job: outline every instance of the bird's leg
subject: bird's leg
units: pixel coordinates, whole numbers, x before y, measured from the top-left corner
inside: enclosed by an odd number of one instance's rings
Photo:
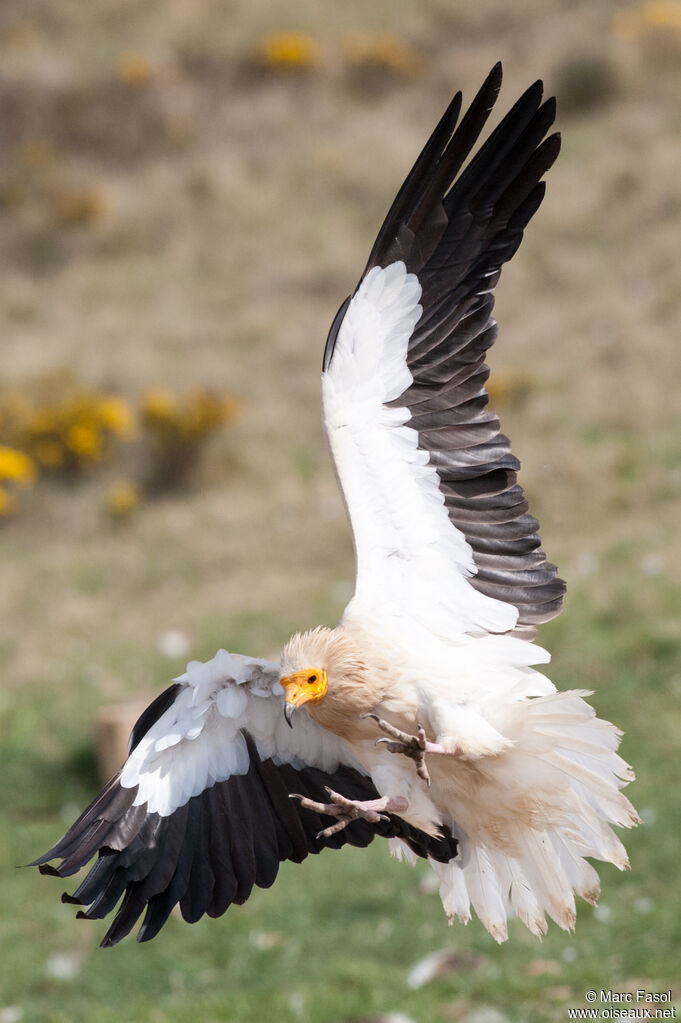
[[[397,728],[374,713],[366,713],[360,716],[364,718],[372,718],[388,738],[380,738],[376,740],[377,744],[385,744],[385,749],[391,753],[404,755],[414,760],[417,774],[430,788],[430,778],[426,763],[426,754],[448,755],[448,751],[440,744],[431,742],[427,740],[425,731],[421,725],[417,724],[417,735],[411,735]]]
[[[317,838],[328,838],[342,830],[354,820],[363,819],[373,824],[388,819],[387,813],[400,813],[405,811],[409,804],[405,797],[382,797],[377,799],[361,801],[350,799],[324,786],[332,801],[328,803],[321,803],[297,793],[291,793],[290,797],[300,800],[301,806],[316,813],[337,818],[337,822],[318,833]]]

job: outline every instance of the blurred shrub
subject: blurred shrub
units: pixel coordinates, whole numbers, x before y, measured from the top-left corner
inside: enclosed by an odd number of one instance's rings
[[[136,87],[143,86],[153,78],[153,69],[148,59],[140,52],[129,51],[120,55],[117,64],[117,75],[120,81],[129,86]]]
[[[505,372],[501,371],[493,374],[486,383],[486,387],[491,405],[497,410],[503,407],[518,407],[522,405],[532,391],[533,382],[529,373],[523,373]]]
[[[129,168],[130,162],[150,160],[175,148],[176,122],[192,122],[197,114],[193,96],[185,81],[171,69],[155,69],[142,54],[127,53],[109,66],[104,65],[87,77],[55,79],[48,75],[37,74],[26,78],[0,74],[0,149],[4,154],[28,152],[31,163],[34,148],[39,161],[41,144],[50,160],[54,155],[64,162],[62,167],[56,159],[50,171],[58,176],[68,173],[69,155],[73,153],[95,158],[107,172],[117,163]]]
[[[15,513],[17,506],[14,490],[15,486],[32,486],[37,477],[36,468],[31,458],[19,450],[5,446],[0,446],[0,517],[7,517]]]
[[[147,392],[143,398],[141,408],[141,418],[149,440],[150,466],[146,485],[152,492],[165,491],[186,484],[196,468],[207,440],[215,433],[220,426],[234,418],[238,410],[237,403],[208,389],[198,388],[179,399],[166,389],[156,388]]]
[[[34,200],[43,201],[48,192],[54,166],[55,156],[54,146],[48,138],[25,137],[15,145],[10,158],[3,161],[0,171],[0,208],[9,209],[21,207],[28,201]]]
[[[390,84],[395,78],[413,78],[419,75],[423,69],[424,57],[404,40],[393,33],[363,34],[355,34],[347,37],[344,46],[344,55],[349,74],[353,83],[363,87],[373,87]]]
[[[583,55],[578,57],[569,58],[558,67],[555,73],[555,88],[561,112],[577,113],[594,109],[610,101],[616,95],[618,83],[616,75],[612,65],[606,57],[598,55]]]
[[[613,30],[618,37],[627,40],[635,40],[647,34],[664,33],[674,33],[681,41],[681,3],[670,0],[647,0],[643,4],[625,11],[616,12],[613,18]]]
[[[320,54],[318,45],[315,39],[309,35],[303,33],[289,32],[278,32],[267,35],[261,39],[256,48],[255,63],[271,71],[298,72],[307,72],[320,64]]]
[[[676,65],[681,47],[681,2],[677,0],[647,0],[638,6],[615,14],[612,23],[614,36],[626,42],[638,43],[650,58],[658,60],[671,59]]]
[[[59,226],[69,226],[88,225],[99,219],[107,212],[108,206],[104,195],[100,189],[89,187],[91,188],[69,189],[59,191],[53,196],[52,207],[54,218]]]
[[[126,457],[132,468],[132,476],[111,482],[104,496],[104,509],[113,520],[125,520],[138,508],[144,497],[175,489],[187,484],[201,461],[207,442],[221,426],[236,416],[238,409],[236,401],[207,389],[197,388],[182,397],[160,387],[149,390],[142,398],[138,408],[116,394],[91,392],[74,385],[70,377],[56,375],[40,381],[32,396],[16,389],[0,395],[0,517],[8,517],[17,510],[16,487],[33,485],[41,475],[73,482],[109,462],[118,449],[118,442],[138,439],[139,443],[128,450]],[[145,475],[142,484],[132,477]],[[145,463],[143,475],[141,461]]]
[[[106,494],[105,501],[106,510],[112,519],[120,521],[129,517],[137,510],[141,502],[142,494],[139,486],[134,480],[123,479],[115,482],[110,486]]]
[[[73,169],[60,161],[60,153],[48,137],[28,136],[19,141],[8,159],[4,160],[0,166],[0,209],[10,210],[31,207],[38,216],[31,219],[32,224],[40,223],[48,234],[55,227],[89,226],[102,218],[110,210],[106,195],[101,187],[73,179]]]
[[[39,138],[29,138],[22,140],[17,147],[15,156],[17,164],[28,172],[41,172],[53,164],[55,156],[54,147],[50,140]]]
[[[15,433],[17,446],[30,455],[42,471],[72,475],[83,472],[102,462],[109,455],[114,439],[129,440],[133,434],[134,415],[125,400],[115,395],[79,393],[30,409],[23,420],[16,424]]]

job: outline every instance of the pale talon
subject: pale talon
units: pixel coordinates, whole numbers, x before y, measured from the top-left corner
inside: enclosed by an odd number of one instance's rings
[[[373,824],[389,820],[388,813],[402,813],[408,808],[408,800],[403,797],[382,797],[377,799],[362,801],[350,799],[325,786],[325,789],[333,801],[329,803],[321,803],[297,793],[291,793],[289,797],[299,799],[302,807],[316,813],[337,818],[336,823],[319,832],[317,838],[328,838],[342,830],[354,820],[363,819]]]
[[[376,745],[383,744],[388,752],[395,754],[402,754],[414,760],[417,774],[430,788],[430,778],[426,763],[426,754],[448,755],[447,751],[440,743],[432,743],[427,739],[425,730],[421,724],[417,723],[417,735],[410,735],[373,713],[360,715],[364,718],[370,717],[375,720],[379,728],[386,733],[386,737],[381,737],[376,740]]]

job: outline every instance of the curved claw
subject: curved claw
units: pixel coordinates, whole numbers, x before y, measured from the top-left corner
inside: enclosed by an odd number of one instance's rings
[[[335,822],[318,833],[317,838],[328,838],[342,830],[352,821],[363,819],[372,824],[390,820],[385,811],[401,813],[405,811],[409,804],[405,797],[383,797],[373,800],[359,801],[348,798],[325,785],[325,789],[331,801],[327,804],[318,802],[298,793],[290,793],[288,797],[299,799],[303,808],[319,814],[336,818]]]
[[[410,735],[373,713],[367,713],[361,716],[374,719],[381,730],[387,734],[376,739],[376,745],[383,745],[389,753],[406,755],[415,762],[417,775],[430,787],[430,777],[425,761],[426,753],[436,749],[432,744],[428,743],[426,731],[419,722],[416,726],[418,732],[414,735]]]

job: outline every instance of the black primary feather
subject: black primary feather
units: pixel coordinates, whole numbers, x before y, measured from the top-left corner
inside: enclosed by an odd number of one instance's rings
[[[138,788],[122,788],[119,773],[51,849],[31,863],[44,873],[64,878],[75,874],[97,856],[86,877],[73,894],[63,894],[62,901],[84,907],[77,916],[87,919],[102,919],[118,908],[101,944],[109,948],[128,935],[144,912],[137,940],[146,942],[156,935],[178,903],[184,919],[192,924],[205,915],[219,917],[233,904],[244,904],[255,886],[266,888],[274,883],[282,860],[301,862],[309,855],[349,845],[365,847],[376,837],[401,838],[416,855],[447,862],[457,855],[457,843],[447,829],[435,839],[392,814],[375,825],[358,819],[327,839],[319,834],[330,820],[304,808],[290,794],[299,793],[321,803],[327,801],[327,786],[352,799],[377,799],[379,794],[370,779],[353,768],[342,764],[333,772],[261,759],[253,739],[244,732],[250,759],[248,772],[212,785],[167,816],[147,812],[146,806],[133,806]],[[167,709],[169,689],[143,713],[132,732],[137,743],[154,723]],[[49,860],[62,860],[55,868]]]

